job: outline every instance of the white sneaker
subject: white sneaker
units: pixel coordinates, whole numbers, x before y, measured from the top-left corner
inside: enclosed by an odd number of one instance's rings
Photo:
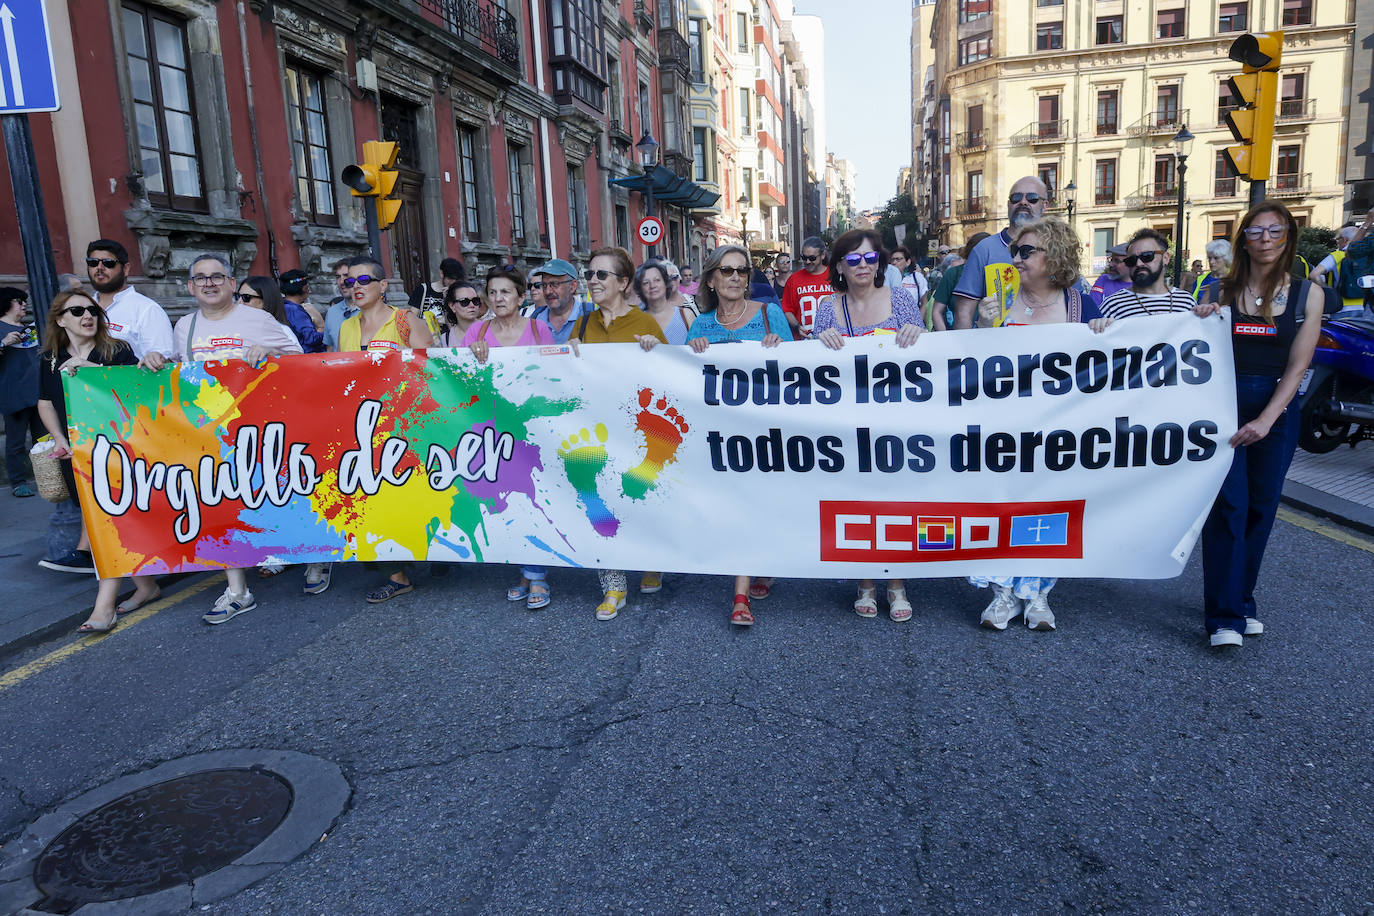
[[[1024,620],[1028,629],[1038,631],[1053,631],[1056,627],[1055,617],[1048,605],[1046,595],[1042,593],[1037,595],[1027,603],[1024,613]]]
[[[306,595],[317,595],[326,591],[330,587],[332,576],[332,563],[310,563],[306,568],[303,590]]]
[[[1256,618],[1248,617],[1245,620],[1244,637],[1250,637],[1261,636],[1264,632],[1264,624]]]
[[[1210,646],[1214,648],[1231,647],[1239,647],[1243,645],[1243,638],[1241,634],[1231,629],[1219,629],[1210,636]]]
[[[1002,586],[993,586],[995,598],[982,613],[980,621],[982,626],[1000,631],[1005,630],[1010,622],[1022,613],[1020,601],[1015,597],[1011,588]]]
[[[217,599],[211,611],[202,616],[203,621],[208,624],[215,625],[223,623],[256,607],[256,603],[251,591],[246,590],[243,595],[234,595],[227,587],[225,592]]]

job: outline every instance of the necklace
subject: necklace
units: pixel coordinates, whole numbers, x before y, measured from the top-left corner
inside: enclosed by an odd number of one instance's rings
[[[1139,294],[1132,287],[1131,292],[1137,303],[1138,307],[1142,309],[1147,315],[1152,315],[1156,314],[1141,298]]]
[[[1255,292],[1253,288],[1247,286],[1245,292],[1254,300],[1254,310],[1251,314],[1257,314],[1261,309],[1265,301],[1265,297]],[[1282,306],[1286,305],[1288,294],[1288,288],[1287,284],[1283,284],[1278,293],[1273,296],[1273,305],[1278,306]]]
[[[748,300],[745,300],[741,305],[739,312],[732,317],[726,317],[722,309],[717,309],[717,320],[722,326],[732,324],[742,318],[748,308]]]
[[[1033,304],[1033,296],[1030,295],[1028,290],[1023,288],[1020,292],[1021,297],[1025,303],[1024,312],[1025,316],[1032,316],[1036,311],[1047,308],[1054,304],[1053,300],[1042,303]]]

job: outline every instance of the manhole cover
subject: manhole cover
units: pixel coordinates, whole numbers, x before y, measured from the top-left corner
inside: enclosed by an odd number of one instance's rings
[[[124,795],[79,818],[45,847],[34,865],[33,882],[45,897],[34,909],[64,914],[88,903],[125,899],[184,885],[225,866],[259,846],[286,819],[294,796],[289,782],[263,769],[219,769],[198,772],[150,785]]]

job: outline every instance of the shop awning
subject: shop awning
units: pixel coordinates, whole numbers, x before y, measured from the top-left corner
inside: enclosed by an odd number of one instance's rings
[[[610,185],[623,187],[642,194],[647,192],[651,183],[655,203],[678,206],[688,210],[708,208],[720,199],[720,194],[709,190],[692,181],[678,176],[669,169],[657,164],[650,173],[609,180]]]

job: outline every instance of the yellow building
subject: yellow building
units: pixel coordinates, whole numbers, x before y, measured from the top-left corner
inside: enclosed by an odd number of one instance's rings
[[[1186,160],[1183,252],[1188,260],[1200,259],[1207,240],[1231,236],[1248,202],[1249,185],[1231,175],[1220,152],[1235,143],[1223,119],[1233,100],[1224,80],[1240,70],[1226,55],[1233,40],[1246,31],[1286,31],[1269,197],[1283,199],[1303,225],[1339,226],[1342,218],[1348,74],[1352,50],[1353,14],[1350,0],[1147,0],[1139,3],[1105,0],[1081,4],[1050,0],[956,0],[937,3],[930,35],[936,58],[935,100],[938,146],[923,179],[931,189],[928,220],[943,241],[958,244],[977,231],[995,231],[1005,223],[1006,196],[1017,177],[1038,174],[1054,192],[1056,211],[1065,216],[1072,196],[1074,223],[1097,268],[1108,248],[1145,224],[1173,236],[1179,183],[1173,138],[1184,125],[1197,137]]]

